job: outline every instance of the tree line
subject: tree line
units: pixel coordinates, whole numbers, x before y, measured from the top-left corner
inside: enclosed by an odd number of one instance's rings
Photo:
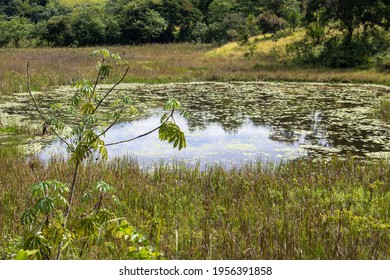
[[[306,29],[305,39],[288,47],[294,53],[297,60],[304,62],[315,63],[319,62],[328,66],[347,67],[360,65],[379,53],[386,53],[389,39],[390,0],[223,0],[109,0],[97,2],[86,1],[73,6],[64,4],[65,0],[0,0],[0,47],[43,46],[61,47],[66,46],[91,46],[100,45],[187,42],[222,44],[231,41],[246,43],[249,37],[263,33],[275,33],[285,30],[293,31],[300,26]],[[351,49],[356,53],[350,54]],[[363,59],[358,58],[363,54]]]

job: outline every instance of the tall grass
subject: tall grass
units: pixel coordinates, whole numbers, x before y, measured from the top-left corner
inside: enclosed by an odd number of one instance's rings
[[[283,50],[277,45],[268,50],[274,43],[268,39],[263,42],[264,46],[256,50],[253,58],[249,59],[244,57],[245,47],[235,55],[235,51],[210,53],[212,46],[208,45],[182,44],[157,44],[138,46],[124,46],[108,47],[112,52],[117,53],[129,61],[130,71],[124,82],[166,83],[171,82],[214,81],[247,81],[270,80],[293,81],[376,83],[390,85],[390,75],[372,70],[361,70],[355,69],[339,70],[324,68],[309,68],[289,64]],[[0,94],[25,91],[26,62],[30,60],[31,84],[34,90],[44,90],[61,85],[68,85],[81,78],[93,78],[95,61],[91,54],[95,48],[57,48],[37,48],[35,49],[0,49]],[[126,66],[124,66],[113,73],[104,83],[112,83],[120,78]]]
[[[295,161],[277,165],[264,165],[258,162],[227,170],[219,166],[210,166],[203,171],[198,167],[187,167],[182,164],[157,164],[152,170],[144,170],[130,159],[117,159],[107,163],[90,163],[81,170],[77,197],[97,180],[104,180],[118,189],[118,196],[122,202],[120,206],[113,206],[120,216],[125,217],[151,240],[168,259],[388,259],[390,252],[390,166],[382,162],[359,162],[352,159],[343,161],[335,159],[329,162]],[[19,220],[21,212],[32,202],[27,186],[34,182],[53,178],[67,182],[72,171],[71,165],[61,159],[54,159],[47,166],[35,158],[23,159],[18,154],[6,153],[2,150],[0,157],[3,166],[0,170],[0,219],[2,223],[0,234],[9,236],[17,235],[20,229]],[[115,259],[123,257],[121,250],[110,254],[91,252],[86,258]],[[74,213],[72,219],[77,219],[78,213]]]

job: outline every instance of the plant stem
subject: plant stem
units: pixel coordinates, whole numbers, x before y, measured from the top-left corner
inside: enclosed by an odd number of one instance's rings
[[[65,217],[63,227],[66,228],[67,223],[70,212],[72,207],[72,203],[74,194],[75,187],[77,176],[79,165],[78,161],[75,165],[75,167],[69,196],[68,201],[68,206],[65,213]],[[61,242],[58,248],[57,258],[55,259],[59,260],[61,259],[61,255],[63,246],[63,240],[61,240]]]

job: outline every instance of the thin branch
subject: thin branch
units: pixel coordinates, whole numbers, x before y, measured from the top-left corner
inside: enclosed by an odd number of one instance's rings
[[[157,127],[151,130],[150,131],[132,138],[125,140],[120,141],[106,144],[105,146],[110,146],[124,143],[133,141],[137,139],[141,138],[150,134],[156,131],[161,128],[163,124],[165,124],[171,117],[172,119],[175,110],[173,108],[170,114],[163,123],[162,123]]]
[[[99,102],[91,114],[94,114],[98,108],[99,108],[102,103],[115,88],[118,85],[123,81],[127,74],[129,70],[129,68],[128,66],[124,74],[120,80],[115,84],[114,85],[105,95]]]
[[[63,137],[59,135],[59,134],[50,124],[47,119],[44,115],[36,100],[32,94],[30,87],[30,83],[29,82],[30,78],[29,71],[29,61],[27,64],[27,88],[28,92],[32,99],[34,103],[35,107],[40,115],[44,121],[45,125],[51,129],[56,135],[60,140],[61,140],[68,146],[70,145]]]
[[[79,166],[79,163],[76,163],[75,167],[69,196],[68,201],[68,205],[65,212],[64,221],[62,226],[65,228],[67,227],[68,218],[72,207],[72,203],[74,194],[77,177],[78,170]],[[57,255],[56,259],[59,260],[61,259],[61,255],[63,248],[64,243],[64,239],[62,239],[60,243],[58,248]]]
[[[91,144],[95,142],[96,140],[97,139],[103,135],[117,123],[124,110],[124,105],[126,104],[122,103],[122,107],[117,118],[102,132],[98,135],[90,142]]]
[[[96,88],[99,82],[100,74],[101,73],[100,69],[99,69],[96,79],[93,89],[93,93],[95,93]],[[104,57],[102,60],[102,65],[104,62]],[[91,101],[91,98],[88,100]]]

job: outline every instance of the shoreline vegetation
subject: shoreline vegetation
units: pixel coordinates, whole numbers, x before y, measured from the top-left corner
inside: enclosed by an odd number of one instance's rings
[[[159,164],[149,170],[144,170],[131,159],[123,158],[108,162],[89,162],[79,170],[79,187],[75,197],[80,197],[83,192],[92,186],[97,178],[106,181],[117,189],[121,204],[110,203],[105,205],[124,217],[139,231],[145,234],[150,242],[167,259],[388,259],[390,239],[390,211],[388,203],[390,196],[390,166],[381,162],[360,162],[353,159],[312,162],[304,160],[298,160],[276,165],[255,162],[227,170],[216,164],[201,172],[199,167],[188,167],[181,163]],[[28,186],[36,182],[53,178],[66,182],[73,168],[62,158],[55,158],[47,165],[33,157],[27,158],[21,157],[10,149],[1,149],[0,156],[2,166],[0,174],[1,190],[0,218],[3,225],[0,229],[2,240],[0,248],[0,258],[10,258],[13,248],[22,241],[12,237],[20,235],[22,228],[19,221],[22,210],[33,202]],[[114,238],[97,247],[93,246],[83,252],[82,259],[126,259],[126,250],[110,251],[109,244],[117,244]],[[80,213],[76,210],[69,223],[75,224]],[[22,170],[24,176],[14,176]],[[74,252],[74,258],[78,259],[78,252]]]
[[[253,57],[249,58],[245,56],[248,47],[233,43],[214,49],[211,45],[182,43],[178,44],[152,44],[136,46],[116,46],[107,48],[112,52],[120,54],[128,63],[131,70],[123,82],[158,83],[212,81],[228,82],[235,81],[278,81],[301,82],[362,83],[390,85],[390,74],[386,72],[379,72],[374,69],[338,69],[310,66],[302,66],[289,62],[283,47],[285,43],[272,42],[268,37],[267,44],[261,44],[262,48],[257,49]],[[95,48],[29,48],[25,49],[6,48],[0,50],[0,96],[12,92],[26,92],[26,65],[29,60],[31,69],[31,85],[33,90],[45,91],[54,87],[65,85],[70,85],[81,78],[90,78],[94,75],[91,69],[94,59],[90,54]],[[103,83],[112,83],[118,80],[126,67],[125,65],[112,72],[111,78],[106,79]]]

